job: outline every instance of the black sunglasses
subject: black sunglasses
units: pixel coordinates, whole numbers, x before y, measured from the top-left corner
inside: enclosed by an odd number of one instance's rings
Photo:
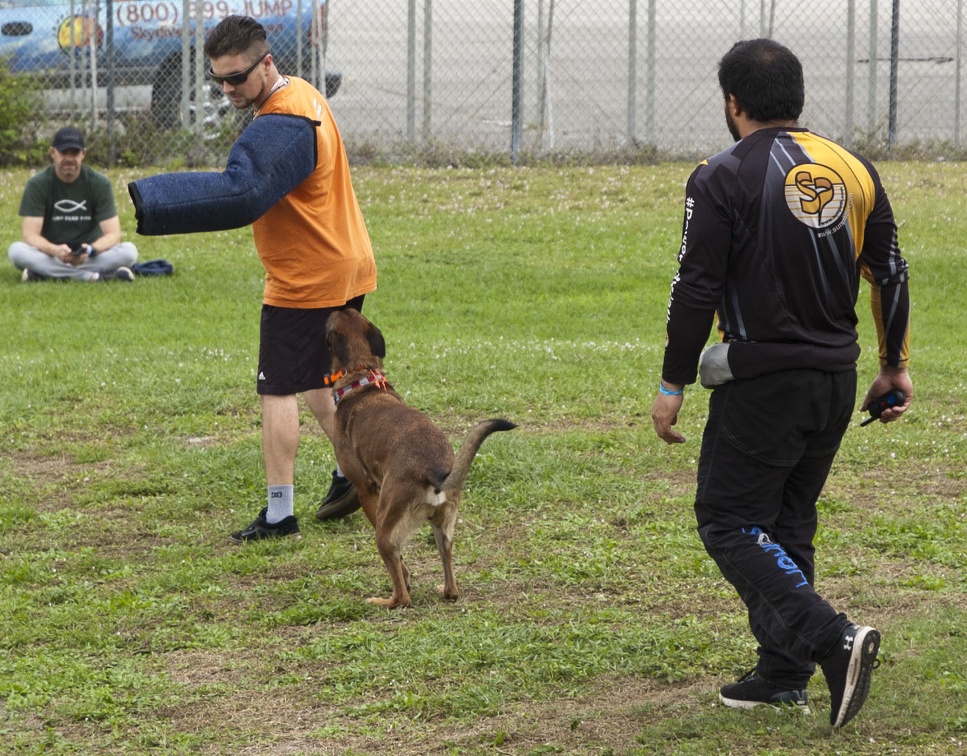
[[[246,82],[250,73],[270,54],[270,51],[265,53],[249,67],[242,71],[224,75],[218,75],[214,74],[210,62],[206,73],[207,77],[214,82],[219,85],[226,83],[236,87],[240,86]]]

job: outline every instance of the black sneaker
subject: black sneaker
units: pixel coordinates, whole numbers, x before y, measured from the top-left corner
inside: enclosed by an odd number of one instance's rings
[[[358,510],[361,506],[357,492],[348,479],[333,471],[331,486],[322,504],[317,511],[315,516],[317,520],[323,521],[346,516]]]
[[[745,709],[751,709],[761,705],[766,705],[778,710],[783,707],[791,707],[805,714],[809,714],[806,689],[793,690],[776,686],[759,676],[756,671],[752,670],[741,678],[736,683],[724,686],[720,690],[720,700],[726,707]]]
[[[264,507],[259,513],[256,519],[245,529],[230,534],[230,540],[238,544],[275,537],[285,537],[289,536],[302,537],[298,525],[297,519],[293,514],[276,523],[270,525],[265,518],[268,507]]]
[[[877,658],[880,641],[880,633],[872,627],[851,624],[844,629],[840,640],[827,657],[820,662],[831,696],[830,723],[835,728],[842,727],[856,715],[865,702],[869,694],[872,670],[879,666]]]

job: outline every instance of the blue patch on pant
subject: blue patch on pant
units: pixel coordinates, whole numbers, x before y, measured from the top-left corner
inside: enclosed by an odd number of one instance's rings
[[[810,585],[800,567],[787,554],[781,546],[773,542],[767,533],[756,527],[743,528],[741,532],[756,536],[758,546],[774,558],[779,569],[790,576],[799,575],[802,579],[794,588],[799,588]]]

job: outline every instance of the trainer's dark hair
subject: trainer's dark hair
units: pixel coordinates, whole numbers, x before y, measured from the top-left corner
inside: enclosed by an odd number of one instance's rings
[[[247,54],[253,62],[270,51],[265,29],[259,22],[250,16],[231,15],[222,20],[212,31],[206,40],[204,46],[205,56],[210,59],[231,55]]]
[[[802,65],[798,58],[786,47],[770,39],[761,38],[737,42],[721,59],[719,66],[719,80],[725,99],[733,95],[750,119],[761,122],[768,122],[776,120],[797,120],[802,112],[805,97]]]

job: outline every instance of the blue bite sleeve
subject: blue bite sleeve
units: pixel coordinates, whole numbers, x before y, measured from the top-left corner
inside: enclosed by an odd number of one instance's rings
[[[128,189],[135,207],[138,234],[150,236],[225,230],[250,225],[312,173],[317,162],[316,123],[301,116],[270,114],[255,119],[242,133],[232,148],[224,172],[189,172],[162,174],[130,182]]]

